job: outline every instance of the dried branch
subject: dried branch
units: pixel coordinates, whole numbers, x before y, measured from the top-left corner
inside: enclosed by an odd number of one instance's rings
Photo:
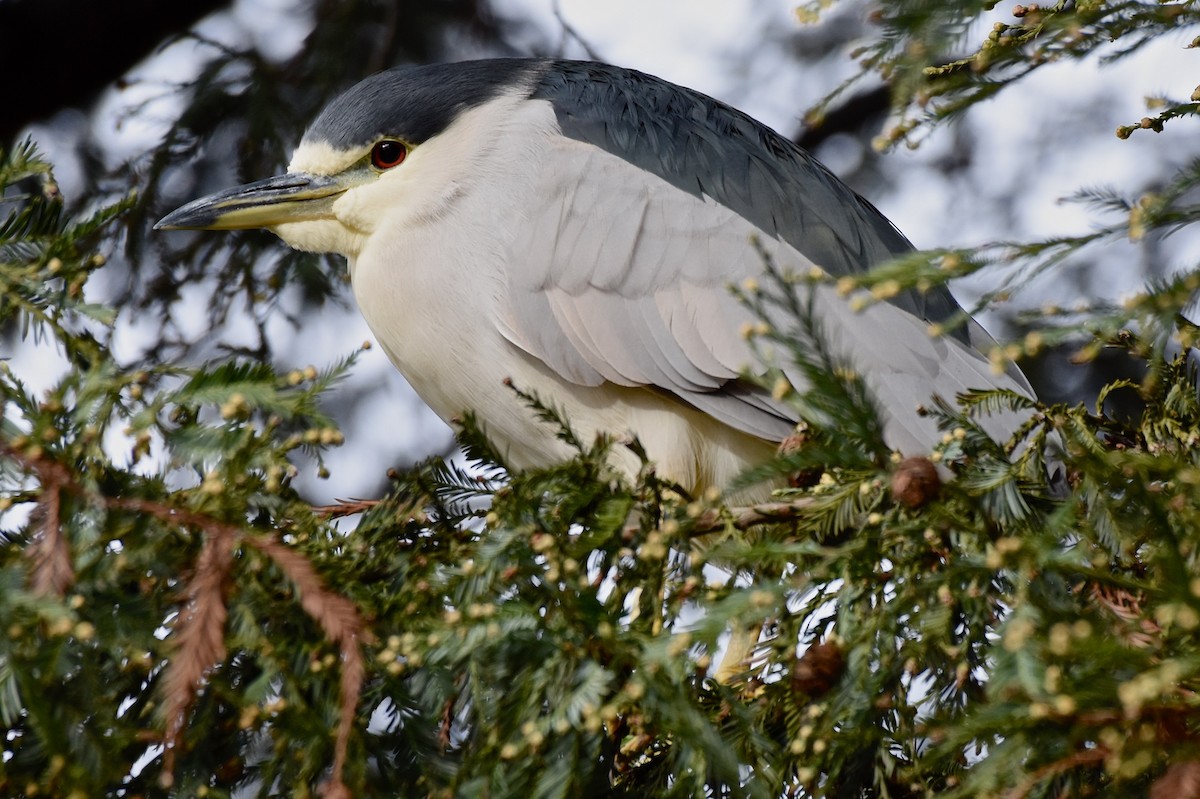
[[[256,535],[246,537],[246,542],[270,557],[298,588],[302,607],[321,627],[327,638],[339,646],[342,663],[340,690],[341,707],[331,777],[323,789],[326,799],[334,799],[350,795],[342,780],[349,742],[365,672],[360,642],[369,641],[371,637],[357,608],[351,601],[327,589],[307,558],[284,545],[272,536]]]
[[[35,518],[37,530],[27,553],[32,562],[31,575],[31,590],[38,595],[64,596],[75,580],[69,546],[61,530],[61,487],[53,483],[48,483],[43,476],[43,486]]]
[[[1082,766],[1098,764],[1110,756],[1111,752],[1107,747],[1100,745],[1093,749],[1082,750],[1043,766],[1033,771],[1021,785],[1005,794],[1005,799],[1024,799],[1040,783],[1046,779]]]
[[[788,502],[765,503],[751,506],[709,510],[698,517],[692,531],[698,533],[714,532],[724,529],[727,524],[743,530],[761,524],[794,520],[798,518],[815,503],[809,498],[802,498]]]
[[[1088,596],[1093,602],[1122,622],[1124,638],[1129,645],[1139,648],[1150,648],[1161,642],[1162,628],[1153,619],[1148,617],[1143,607],[1145,597],[1139,593],[1116,587],[1090,583],[1087,588]]]
[[[367,512],[379,505],[384,500],[349,499],[351,500],[338,500],[333,504],[312,506],[313,512],[323,518],[335,519]]]
[[[224,658],[224,625],[227,614],[222,590],[232,564],[232,551],[237,542],[243,541],[269,557],[298,588],[302,608],[317,622],[328,640],[339,647],[342,664],[340,687],[341,707],[331,776],[323,791],[328,799],[350,796],[342,779],[355,715],[366,672],[360,643],[372,640],[364,619],[353,602],[327,589],[307,557],[285,546],[274,536],[254,533],[204,514],[141,498],[98,496],[97,501],[106,508],[143,513],[168,524],[201,530],[207,538],[186,593],[187,602],[176,625],[176,654],[169,666],[165,681],[167,726],[165,736],[164,779],[170,783],[174,755],[186,724],[186,716],[207,670]],[[73,578],[67,545],[59,533],[61,492],[86,493],[61,464],[43,456],[32,458],[2,442],[0,452],[37,474],[43,485],[43,533],[37,544],[29,549],[34,562],[34,585],[63,593]]]
[[[1189,761],[1172,764],[1162,776],[1152,784],[1149,794],[1149,799],[1198,799],[1200,795],[1200,762],[1194,761]]]
[[[451,743],[451,732],[453,725],[454,716],[453,711],[454,706],[458,699],[458,694],[456,693],[448,697],[443,704],[437,739],[442,752],[448,751]]]
[[[164,747],[163,779],[168,788],[173,780],[175,754],[180,744],[189,712],[207,673],[225,658],[224,630],[227,613],[224,594],[232,564],[232,555],[236,537],[224,528],[208,533],[196,566],[196,570],[186,589],[186,603],[176,622],[174,641],[175,654],[169,661],[164,679],[166,725]]]
[[[64,596],[75,580],[69,545],[61,531],[61,512],[62,490],[73,486],[71,472],[58,463],[46,457],[32,457],[4,442],[0,442],[0,454],[15,460],[25,469],[34,473],[41,485],[37,509],[33,518],[35,530],[32,543],[25,552],[31,561],[30,587],[34,594]]]
[[[105,502],[111,507],[140,511],[170,523],[196,527],[210,534],[224,531],[227,535],[243,541],[269,557],[298,588],[302,608],[319,624],[327,639],[339,647],[342,663],[340,691],[341,708],[331,777],[324,790],[327,797],[342,796],[347,789],[342,780],[350,736],[365,673],[365,669],[360,643],[372,640],[364,619],[351,601],[327,589],[308,558],[283,544],[273,536],[247,532],[237,527],[190,510],[170,507],[156,502],[138,499],[108,498]]]
[[[739,506],[709,509],[696,517],[689,530],[691,535],[699,536],[723,530],[729,525],[742,531],[761,524],[785,522],[796,519],[813,506],[813,499],[805,497],[788,502],[763,503],[751,506]],[[641,529],[637,523],[630,523],[626,529],[629,534],[635,534]]]

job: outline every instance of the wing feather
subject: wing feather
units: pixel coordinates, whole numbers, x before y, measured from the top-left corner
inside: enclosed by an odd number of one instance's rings
[[[647,387],[667,393],[750,435],[773,439],[784,436],[795,422],[793,412],[739,379],[743,368],[755,366],[753,354],[738,330],[751,314],[730,294],[729,283],[762,271],[762,262],[750,239],[763,233],[731,210],[704,197],[680,194],[674,187],[624,161],[594,148],[581,159],[577,143],[565,142],[550,152],[544,179],[531,195],[539,204],[530,210],[528,224],[514,232],[509,292],[502,315],[507,338],[568,380],[595,386],[597,376],[618,385]],[[545,235],[545,218],[555,219],[558,235]],[[787,247],[790,256],[808,262]]]
[[[510,293],[499,319],[501,331],[506,338],[521,349],[545,363],[552,370],[571,382],[580,385],[594,387],[614,378],[602,358],[594,365],[584,356],[577,342],[571,341],[561,325],[553,324],[554,318],[548,295],[540,292],[525,291]]]
[[[764,265],[755,239],[781,268],[805,272],[815,264],[806,252],[836,253],[843,271],[850,262],[876,263],[897,242],[882,240],[876,225],[855,224],[824,194],[802,203],[778,204],[777,197],[790,188],[764,154],[736,154],[733,160],[699,172],[694,193],[612,152],[575,139],[551,137],[539,159],[540,170],[531,191],[524,225],[518,223],[512,233],[507,294],[501,297],[500,323],[507,339],[568,381],[591,387],[603,382],[642,387],[671,396],[742,432],[769,440],[781,440],[796,423],[795,411],[741,377],[744,370],[759,374],[765,367],[739,332],[752,315],[730,292],[730,285],[763,275]],[[865,375],[877,398],[886,398],[885,425],[890,444],[906,451],[927,451],[938,435],[932,421],[914,412],[936,392],[948,397],[967,388],[1006,385],[1029,393],[1022,377],[998,379],[981,353],[959,340],[929,338],[919,296],[900,303],[879,303],[857,314],[828,286],[817,289],[816,311],[835,351]],[[685,140],[686,157],[700,164],[719,150],[702,124],[694,127],[700,142]],[[778,231],[803,229],[815,248],[802,251]],[[757,214],[758,225],[735,208],[753,205],[773,207],[769,215]],[[991,340],[975,325],[969,336],[982,344]],[[665,132],[648,125],[642,135],[665,138]],[[604,134],[621,147],[620,129]],[[645,140],[627,142],[629,147],[646,148]]]
[[[670,334],[688,360],[700,371],[719,383],[738,377],[737,369],[720,360],[720,355],[705,341],[704,328],[710,326],[717,327],[728,326],[737,327],[737,323],[719,316],[704,318],[699,314],[696,303],[687,303],[682,286],[674,289],[666,289],[655,292],[654,299],[657,312],[665,322]],[[747,354],[743,351],[727,359],[731,362],[744,361]]]

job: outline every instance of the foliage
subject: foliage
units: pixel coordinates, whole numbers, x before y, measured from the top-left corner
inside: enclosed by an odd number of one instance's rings
[[[806,300],[823,276],[778,274],[744,297],[770,323],[750,332],[795,363],[812,385],[801,394],[768,380],[809,422],[775,460],[745,478],[783,486],[768,504],[733,506],[717,493],[688,498],[645,465],[633,481],[611,470],[609,451],[638,443],[579,439],[551,403],[515,390],[578,454],[549,469],[512,473],[471,418],[461,437],[472,468],[436,460],[394,477],[386,498],[315,508],[293,487],[299,460],[343,441],[324,405],[355,357],[319,369],[274,368],[258,353],[237,353],[197,365],[165,356],[122,362],[110,340],[116,316],[142,300],[89,303],[89,282],[107,266],[101,246],[145,209],[145,198],[123,197],[82,215],[64,211],[49,167],[28,144],[0,156],[0,322],[65,354],[71,366],[38,396],[11,367],[0,372],[0,477],[4,522],[0,536],[0,794],[15,796],[734,796],[917,797],[1191,796],[1200,764],[1195,707],[1200,617],[1200,409],[1186,352],[1196,339],[1182,313],[1198,285],[1194,268],[1120,306],[1056,315],[1017,346],[995,352],[996,364],[1054,341],[1076,341],[1082,357],[1119,346],[1150,364],[1145,382],[1108,387],[1141,393],[1141,418],[1119,421],[1082,406],[1043,406],[1007,392],[979,392],[929,405],[946,436],[929,458],[901,460],[882,444],[878,397],[828,350]],[[894,140],[919,134],[1055,59],[1122,55],[1149,37],[1196,23],[1187,4],[1080,3],[1028,8],[969,58],[938,63],[933,55],[960,49],[980,8],[912,1],[885,4],[864,64],[893,78],[901,116]],[[994,265],[1015,282],[1092,246],[1194,223],[1197,166],[1152,196],[1129,202],[1109,192],[1080,195],[1119,219],[1080,237],[917,254],[834,287],[860,306]],[[185,283],[216,257],[245,290],[294,283],[298,273],[271,272],[237,249],[192,251]],[[714,680],[730,630],[761,632],[760,644],[735,680]],[[1029,419],[1011,441],[991,441],[979,422],[1000,412]],[[1172,103],[1134,133],[1188,122],[1196,103]],[[192,120],[173,130],[156,163],[163,170]]]

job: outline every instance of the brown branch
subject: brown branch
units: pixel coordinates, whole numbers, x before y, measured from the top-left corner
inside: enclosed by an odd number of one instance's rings
[[[43,486],[37,512],[37,530],[27,553],[32,562],[31,577],[31,589],[33,593],[44,596],[51,595],[63,597],[74,582],[75,576],[72,565],[70,549],[61,529],[61,486],[49,481],[43,476]]]
[[[729,525],[742,531],[761,524],[785,522],[800,518],[815,502],[810,498],[805,497],[788,502],[763,503],[751,506],[740,506],[710,509],[700,514],[694,521],[689,529],[689,534],[693,536],[705,535],[723,530]],[[625,528],[626,535],[635,535],[640,529],[640,525],[634,521]]]
[[[365,668],[360,643],[372,640],[364,619],[353,602],[327,589],[308,558],[284,545],[275,536],[247,532],[238,527],[190,510],[177,508],[144,499],[107,498],[106,503],[111,507],[142,512],[169,523],[195,527],[211,534],[222,532],[253,547],[269,557],[298,588],[302,608],[319,624],[327,639],[339,646],[342,663],[340,690],[340,712],[331,777],[322,790],[327,799],[350,795],[342,779],[355,715],[365,673]]]
[[[321,627],[327,638],[339,646],[342,662],[340,690],[341,707],[331,777],[323,788],[324,799],[336,799],[351,795],[342,780],[349,742],[365,672],[360,642],[372,639],[357,608],[349,599],[327,590],[308,558],[289,548],[271,535],[246,536],[246,542],[270,557],[298,588],[302,607]]]
[[[342,780],[355,716],[365,674],[361,643],[373,640],[360,613],[352,601],[328,590],[308,559],[270,536],[251,532],[201,513],[140,498],[99,496],[98,501],[108,510],[125,510],[149,515],[167,524],[192,527],[208,536],[187,591],[188,602],[176,627],[178,654],[173,660],[166,680],[167,710],[164,763],[165,779],[170,782],[174,753],[186,722],[185,715],[207,670],[225,656],[223,631],[226,614],[222,586],[230,568],[234,544],[241,539],[269,557],[296,584],[303,609],[319,624],[327,639],[339,646],[342,662],[340,689],[341,706],[331,778],[322,789],[326,799],[337,799],[351,795]],[[43,544],[31,548],[35,563],[57,564],[40,570],[35,566],[35,580],[64,591],[73,575],[62,583],[62,557],[70,569],[69,551],[59,532],[61,491],[85,494],[66,468],[47,457],[32,458],[1,441],[0,452],[38,474],[43,484],[45,515]],[[49,558],[41,553],[48,547],[52,553],[66,553]]]
[[[74,487],[71,472],[52,459],[42,456],[32,457],[7,442],[0,442],[0,454],[17,461],[22,468],[33,473],[41,484],[41,491],[38,499],[32,544],[25,551],[31,562],[31,591],[39,595],[65,596],[75,579],[68,542],[62,534],[61,523],[62,490]]]
[[[443,754],[447,752],[451,743],[451,733],[453,722],[453,708],[458,696],[457,692],[445,700],[443,706],[437,739]]]
[[[1194,761],[1178,762],[1170,765],[1166,772],[1152,784],[1149,794],[1147,799],[1197,799],[1200,795],[1200,762]]]
[[[742,530],[761,524],[796,520],[813,506],[814,500],[806,497],[787,502],[765,503],[751,506],[709,510],[698,517],[692,532],[714,532],[724,529],[727,523],[731,523],[735,528]]]
[[[1082,750],[1043,766],[1035,770],[1022,784],[1005,794],[1005,799],[1024,799],[1037,785],[1048,777],[1052,777],[1081,766],[1097,764],[1104,761],[1111,753],[1107,747],[1100,745],[1093,749]]]
[[[369,511],[383,502],[383,500],[350,499],[352,500],[336,500],[335,504],[312,506],[313,512],[322,518],[340,518]]]
[[[102,497],[101,501],[108,509],[125,510],[146,514],[168,524],[191,527],[212,535],[227,534],[236,538],[243,536],[243,530],[239,527],[223,522],[212,517],[188,509],[178,508],[156,501],[139,498],[115,497]]]
[[[232,566],[232,557],[236,536],[223,528],[206,534],[205,542],[186,592],[186,603],[175,624],[174,655],[169,661],[164,678],[166,728],[164,744],[163,778],[168,788],[173,781],[175,757],[187,723],[187,717],[207,673],[225,659],[224,632],[227,613],[224,593]]]

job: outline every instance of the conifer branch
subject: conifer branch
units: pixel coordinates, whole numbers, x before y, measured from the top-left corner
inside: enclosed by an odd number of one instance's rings
[[[34,540],[27,551],[32,564],[31,589],[35,594],[63,597],[73,583],[75,578],[69,546],[61,530],[61,509],[63,481],[68,475],[54,465],[43,464],[38,471],[42,486],[36,514],[36,529]]]
[[[303,609],[319,624],[327,639],[338,646],[341,658],[340,709],[331,777],[324,788],[326,799],[349,796],[349,791],[342,780],[359,697],[361,693],[365,672],[361,645],[371,641],[372,637],[357,607],[349,600],[327,589],[308,558],[282,544],[275,536],[261,535],[246,536],[246,543],[270,557],[298,588]]]
[[[360,612],[351,601],[327,589],[308,558],[281,543],[275,536],[246,530],[202,513],[139,497],[116,497],[91,494],[72,478],[70,472],[42,452],[30,455],[0,442],[0,454],[10,457],[43,478],[44,529],[58,529],[60,492],[67,491],[91,499],[106,508],[147,514],[166,524],[200,530],[205,534],[205,543],[185,593],[185,606],[176,625],[176,653],[169,663],[163,689],[167,698],[164,762],[164,782],[171,785],[175,757],[186,725],[186,717],[205,674],[225,657],[223,630],[226,614],[222,587],[229,576],[234,545],[242,541],[270,558],[297,587],[302,608],[316,622],[328,640],[338,647],[342,665],[340,684],[340,711],[330,778],[324,789],[327,797],[349,796],[343,775],[365,670],[361,646],[373,639]],[[34,587],[42,583],[54,587],[53,576],[61,574],[53,562],[70,556],[66,540],[56,534],[52,551],[66,553],[49,560],[40,554],[35,557]]]
[[[367,512],[379,505],[383,500],[352,499],[348,500],[339,500],[332,504],[312,506],[313,513],[321,517],[332,519],[341,518]]]
[[[215,528],[206,534],[203,548],[196,562],[195,571],[186,588],[184,605],[174,626],[174,654],[168,662],[163,681],[165,704],[164,762],[162,780],[165,787],[170,788],[174,782],[175,761],[188,721],[188,714],[208,672],[220,665],[226,654],[224,630],[227,613],[224,594],[229,579],[236,537],[224,528]]]
[[[1005,794],[1005,799],[1024,799],[1040,784],[1046,779],[1083,766],[1095,765],[1101,763],[1111,755],[1111,751],[1106,747],[1102,745],[1095,748],[1078,751],[1036,769],[1030,773],[1023,783]]]

